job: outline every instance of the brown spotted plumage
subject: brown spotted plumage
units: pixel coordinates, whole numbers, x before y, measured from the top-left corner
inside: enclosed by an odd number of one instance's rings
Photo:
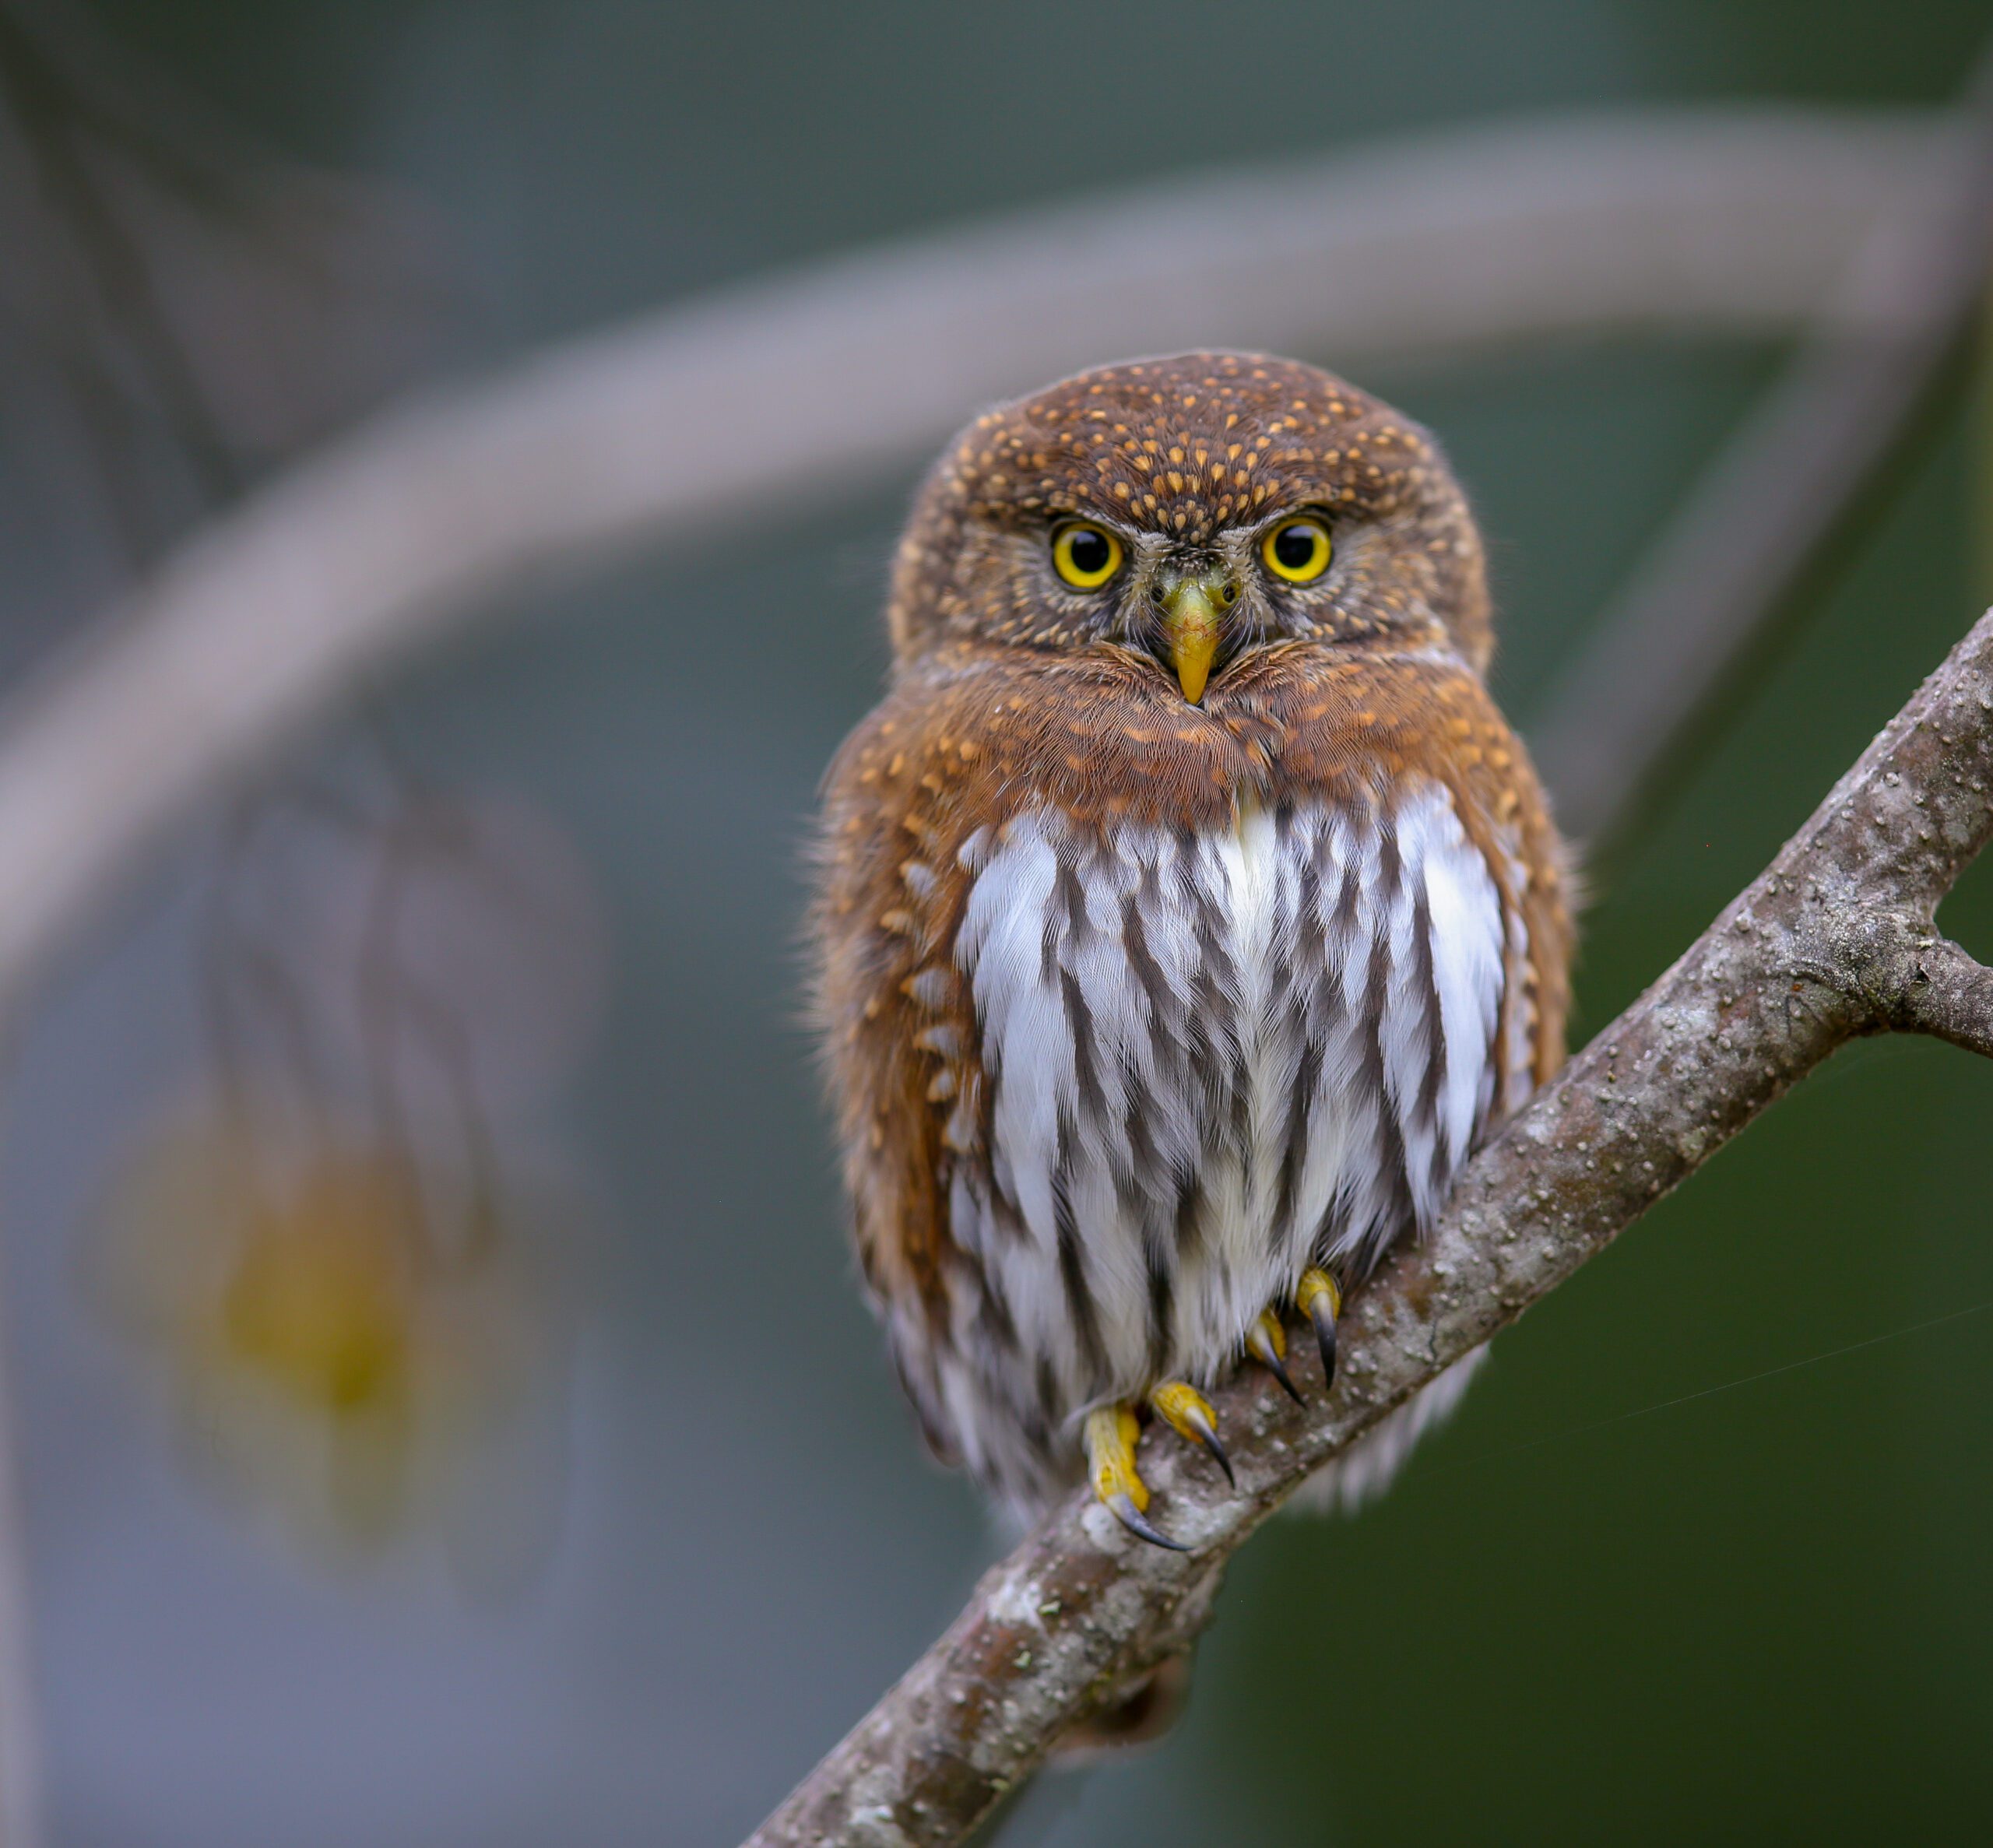
[[[1274,1359],[1261,1312],[1301,1305],[1330,1343],[1337,1295],[1436,1213],[1464,1157],[1561,1059],[1570,941],[1556,838],[1527,757],[1483,685],[1492,639],[1480,540],[1464,498],[1429,437],[1374,399],[1314,368],[1267,358],[1199,353],[1095,371],[977,420],[945,454],[923,490],[899,551],[890,605],[893,683],[832,765],[824,795],[818,991],[859,1253],[902,1375],[933,1445],[1026,1511],[1091,1467],[1103,1499],[1148,1533],[1125,1409],[1146,1403],[1216,1450],[1197,1393],[1251,1347]]]

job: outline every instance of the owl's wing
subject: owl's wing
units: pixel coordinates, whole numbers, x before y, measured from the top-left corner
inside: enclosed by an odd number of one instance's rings
[[[982,1160],[981,1086],[972,996],[950,952],[968,890],[959,848],[989,804],[975,740],[961,723],[961,701],[909,690],[888,700],[849,740],[826,776],[816,923],[817,998],[860,1262],[902,1378],[931,1447],[947,1461],[960,1461],[937,1364],[962,1302],[980,1299],[968,1259],[951,1235],[947,1178],[956,1164]]]
[[[1492,770],[1485,761],[1449,767],[1455,810],[1478,848],[1501,894],[1506,931],[1498,1049],[1498,1086],[1483,1135],[1499,1126],[1564,1063],[1573,941],[1567,858],[1523,747],[1489,704],[1486,711],[1500,733],[1489,735],[1489,754],[1499,761]]]
[[[1495,1121],[1511,1114],[1564,1063],[1574,932],[1571,908],[1573,877],[1568,848],[1555,829],[1525,748],[1482,692],[1477,719],[1478,752],[1453,770],[1456,803],[1501,888],[1508,925],[1502,1030],[1506,1065]]]

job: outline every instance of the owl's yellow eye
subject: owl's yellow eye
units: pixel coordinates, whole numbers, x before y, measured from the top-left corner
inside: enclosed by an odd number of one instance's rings
[[[1301,585],[1316,580],[1325,572],[1331,559],[1332,546],[1329,532],[1321,521],[1309,517],[1284,521],[1267,534],[1261,546],[1262,556],[1267,567],[1281,580]]]
[[[1093,590],[1105,584],[1120,568],[1125,553],[1121,543],[1111,533],[1091,523],[1074,522],[1062,526],[1053,537],[1053,553],[1055,567],[1063,582],[1079,590]]]

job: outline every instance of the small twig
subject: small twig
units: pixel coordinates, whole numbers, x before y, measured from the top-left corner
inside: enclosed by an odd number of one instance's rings
[[[1993,1058],[1993,973],[1952,940],[1934,934],[1922,940],[1907,933],[1887,971],[1876,985],[1875,996],[1892,1030],[1928,1035]]]
[[[1993,48],[1971,82],[1955,135],[1934,153],[1928,184],[1905,212],[1873,231],[1819,330],[1679,507],[1582,654],[1553,689],[1532,747],[1565,829],[1594,850],[1633,831],[1668,772],[1708,729],[1847,534],[1849,509],[1869,499],[1910,448],[1971,336],[1993,258]]]
[[[1194,1460],[1161,1447],[1144,1467],[1189,1554],[1168,1554],[1130,1539],[1104,1508],[1076,1495],[983,1579],[964,1614],[751,1839],[750,1847],[930,1848],[959,1842],[1007,1790],[1031,1773],[1057,1735],[1128,1675],[1183,1646],[1204,1622],[1225,1559],[1309,1474],[1572,1274],[1849,1037],[1903,1026],[1993,1052],[1993,976],[1935,933],[1934,909],[1993,831],[1993,612],[1977,624],[1759,879],[1470,1166],[1432,1239],[1400,1256],[1350,1305],[1335,1390],[1297,1411],[1257,1376],[1237,1379],[1216,1396],[1239,1483],[1235,1495]]]

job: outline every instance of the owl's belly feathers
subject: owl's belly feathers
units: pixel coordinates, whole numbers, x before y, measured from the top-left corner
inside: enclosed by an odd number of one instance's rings
[[[1503,1003],[1508,971],[1521,959],[1520,926],[1439,784],[1401,789],[1390,808],[1246,807],[1214,831],[1124,825],[1102,835],[1039,806],[972,838],[961,853],[972,880],[952,954],[972,994],[979,1037],[981,1161],[958,1164],[947,1181],[951,1234],[979,1277],[957,1319],[1005,1326],[1004,1342],[963,1339],[938,1385],[971,1467],[1016,1482],[1084,1411],[1176,1375],[1206,1382],[1232,1360],[1259,1312],[1288,1297],[1303,1267],[1327,1260],[1359,1276],[1401,1232],[1431,1217],[1496,1105],[1505,1066],[1527,1088],[1528,1035]]]

